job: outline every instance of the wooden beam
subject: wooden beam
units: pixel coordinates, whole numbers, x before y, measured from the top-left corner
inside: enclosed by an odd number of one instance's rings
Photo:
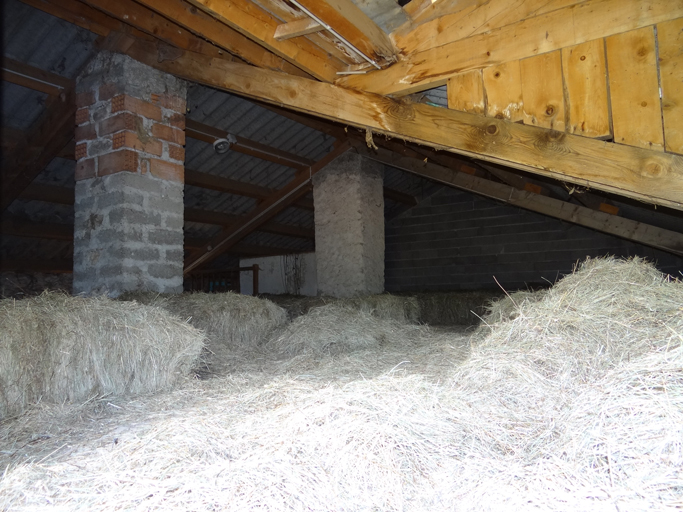
[[[202,188],[259,199],[263,199],[273,194],[275,190],[248,183],[188,169],[185,169],[185,184]],[[303,197],[292,206],[308,210],[313,210],[313,201]]]
[[[188,258],[185,263],[184,273],[187,274],[201,265],[213,259],[235,245],[250,233],[256,230],[298,199],[307,191],[310,186],[312,176],[349,149],[349,145],[345,143],[337,147],[309,168],[307,172],[300,172],[294,180],[267,199],[261,202],[239,225],[221,232],[199,251]]]
[[[11,218],[4,218],[0,223],[0,233],[13,236],[34,238],[64,240],[73,240],[74,232],[74,228],[73,224],[44,223],[36,223],[9,217]]]
[[[404,95],[443,85],[450,76],[463,71],[485,67],[536,55],[625,32],[683,16],[683,0],[588,0],[546,14],[529,18],[486,33],[476,35],[414,53],[386,69],[361,75],[353,75],[338,79],[336,83],[345,87],[388,95]]]
[[[232,62],[209,60],[202,56],[185,53],[173,61],[158,62],[156,48],[140,40],[128,50],[128,54],[145,63],[181,77],[249,97],[259,99],[389,136],[400,138],[565,181],[683,210],[683,156],[621,145],[545,129],[422,104],[414,104],[268,71]]]
[[[187,0],[192,4],[266,48],[319,80],[330,82],[336,78],[336,73],[341,70],[344,66],[341,62],[330,58],[326,52],[305,38],[300,38],[293,40],[277,41],[274,37],[275,30],[280,23],[278,19],[248,0],[224,0],[217,2],[210,0]]]
[[[219,47],[241,58],[245,61],[259,67],[281,71],[289,74],[311,78],[309,74],[305,72],[251,40],[229,26],[219,21],[193,6],[182,0],[136,0],[141,4],[175,22],[196,35],[209,40]]]
[[[212,211],[193,208],[186,208],[184,212],[184,220],[188,222],[193,222],[216,225],[227,227],[234,227],[239,225],[247,219],[248,215],[240,216]],[[290,225],[272,222],[267,222],[259,226],[258,231],[261,231],[275,234],[310,239],[314,239],[315,235],[314,230],[297,226]]]
[[[33,128],[29,131],[28,136],[31,146],[18,147],[8,158],[9,166],[2,170],[2,192],[0,196],[0,211],[4,211],[45,168],[73,137],[73,132],[75,124],[75,93],[73,89],[69,89],[61,96],[55,99]]]
[[[375,151],[370,150],[361,143],[353,143],[357,150],[366,157],[444,184],[552,217],[610,234],[681,256],[683,252],[683,234],[649,225],[562,201],[531,192],[514,188],[502,183],[498,183],[418,159],[401,156],[382,148]]]
[[[60,204],[69,205],[74,205],[74,190],[70,188],[39,183],[32,183],[20,194],[19,198],[25,200],[34,200]]]
[[[388,36],[362,11],[350,0],[296,0],[295,4],[301,7],[335,32],[373,62],[375,66],[380,67],[392,63],[396,60],[396,51]]]
[[[2,64],[2,80],[35,90],[53,96],[58,96],[67,91],[73,87],[73,81],[56,74],[28,65],[7,57],[3,57]]]
[[[71,273],[73,268],[73,261],[66,259],[56,260],[34,259],[2,259],[0,262],[0,272],[5,272],[48,273]]]
[[[275,32],[274,38],[279,41],[285,40],[317,32],[324,30],[324,27],[316,21],[308,17],[305,18],[278,25]]]
[[[307,169],[313,162],[312,160],[299,156],[289,152],[280,150],[264,144],[239,136],[234,136],[236,141],[230,148],[232,150],[299,170]],[[227,132],[187,118],[186,121],[186,136],[212,144],[215,140],[229,137]]]

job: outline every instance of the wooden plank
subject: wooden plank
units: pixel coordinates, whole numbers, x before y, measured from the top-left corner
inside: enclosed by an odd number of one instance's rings
[[[74,189],[59,186],[43,184],[44,183],[30,183],[19,196],[20,199],[25,200],[34,200],[54,203],[68,205],[74,205]]]
[[[523,103],[523,120],[525,124],[561,131],[565,131],[565,113],[561,55],[558,51],[521,60],[520,66]]]
[[[484,90],[483,79],[481,70],[472,70],[467,72],[455,75],[448,80],[447,90],[448,104],[448,108],[483,115],[486,110],[486,106]]]
[[[568,120],[567,131],[574,134],[597,138],[611,138],[611,128],[607,90],[607,74],[604,45],[604,41],[600,39],[562,49],[562,65],[567,103],[566,107]]]
[[[411,30],[398,31],[392,35],[395,43],[403,53],[408,54],[453,42],[464,38],[494,30],[530,17],[579,3],[585,0],[518,0],[514,2],[507,0],[488,0],[454,12],[446,13],[430,21],[419,25]],[[461,0],[456,5],[463,6]],[[452,5],[450,9],[455,10]]]
[[[149,65],[184,78],[249,97],[259,99],[389,136],[408,140],[570,182],[683,210],[683,157],[615,144],[573,135],[418,103],[411,103],[282,74],[233,62],[209,60],[202,56],[185,52],[175,60],[159,62],[155,46],[139,40],[128,51],[129,55]]]
[[[683,16],[683,0],[588,0],[583,2],[539,16],[532,17],[496,30],[414,53],[386,69],[361,75],[351,75],[338,79],[336,83],[345,87],[388,95],[404,95],[443,85],[450,76],[457,73],[550,52],[566,47],[666,21]]]
[[[311,18],[307,17],[305,18],[278,25],[275,32],[274,38],[279,41],[294,38],[324,30],[324,27],[319,23]]]
[[[263,199],[273,194],[274,190],[248,183],[206,173],[202,173],[197,171],[185,168],[185,184],[187,185],[199,187],[242,196],[251,197],[257,199]],[[303,197],[292,206],[313,211],[313,202]]]
[[[524,104],[522,95],[520,65],[518,60],[483,69],[483,81],[486,99],[486,116],[501,119],[505,119],[513,122],[522,121]]]
[[[219,3],[211,0],[189,0],[189,2],[229,26],[273,52],[317,79],[330,82],[336,78],[336,72],[341,70],[345,66],[340,62],[330,58],[328,54],[305,38],[299,38],[295,40],[277,41],[274,37],[275,30],[280,23],[276,18],[256,5],[246,0],[223,0]]]
[[[181,26],[199,36],[207,39],[222,48],[251,64],[268,69],[272,69],[299,76],[310,77],[307,73],[274,54],[232,28],[190,5],[182,0],[136,0],[141,4],[166,17],[174,20]]]
[[[22,237],[47,239],[66,240],[73,240],[74,232],[74,224],[40,223],[30,222],[13,218],[2,219],[0,226],[0,234]]]
[[[332,161],[349,149],[349,145],[346,143],[338,146],[324,157],[309,168],[308,172],[300,172],[296,178],[283,188],[261,203],[250,213],[246,216],[246,220],[238,226],[225,230],[217,235],[205,246],[187,259],[185,263],[184,274],[187,274],[201,265],[210,261],[235,245],[250,233],[258,229],[283,210],[304,195],[309,189],[312,177]]]
[[[124,25],[119,21],[84,4],[75,0],[20,0],[24,3],[97,34],[106,37],[112,31],[119,31],[123,30]]]
[[[258,142],[239,136],[234,136],[236,141],[231,147],[232,150],[285,166],[301,170],[310,166],[314,161],[286,151],[280,150]],[[190,119],[186,119],[186,135],[191,138],[204,141],[212,144],[215,140],[228,137],[228,133],[222,130],[214,128]]]
[[[328,26],[359,51],[379,66],[390,64],[396,60],[396,53],[392,43],[387,35],[361,10],[350,0],[296,0],[296,3],[305,8],[308,12]]]
[[[20,259],[16,260],[10,259],[2,259],[0,262],[0,272],[11,272],[44,273],[72,273],[73,261],[68,259],[53,260],[37,259]]]
[[[357,150],[366,157],[444,184],[542,214],[620,237],[678,255],[683,255],[683,234],[616,216],[611,213],[593,210],[529,191],[516,189],[505,184],[498,183],[417,159],[401,156],[381,148],[376,151],[370,151],[361,144],[354,144]]]
[[[234,215],[221,212],[191,208],[186,208],[184,212],[184,220],[187,222],[192,222],[230,227],[239,227],[244,221],[248,219],[248,215]],[[256,230],[275,234],[295,237],[299,238],[314,239],[314,230],[297,226],[271,222],[265,222]]]
[[[2,64],[2,80],[9,82],[54,96],[58,96],[65,91],[73,87],[73,81],[56,74],[28,65],[7,57],[3,57]]]
[[[665,147],[667,151],[683,154],[683,18],[657,25],[657,33],[659,49],[659,64],[661,81]]]
[[[641,29],[609,37],[606,42],[612,117],[615,142],[661,151],[664,149],[662,115],[659,93],[657,62],[654,27],[646,27]]]

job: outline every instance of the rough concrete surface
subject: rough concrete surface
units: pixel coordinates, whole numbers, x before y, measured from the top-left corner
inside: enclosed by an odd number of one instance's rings
[[[347,152],[332,162],[314,177],[315,227],[318,294],[339,297],[349,297],[359,295],[382,293],[384,289],[384,207],[382,166],[353,152]]]

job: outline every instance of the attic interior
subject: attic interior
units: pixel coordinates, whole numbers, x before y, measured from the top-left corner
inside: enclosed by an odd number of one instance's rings
[[[570,16],[611,15],[612,3],[528,2],[515,9],[500,1],[484,5],[465,1],[411,2],[401,7],[393,1],[344,3],[333,9],[325,2],[228,2],[214,9],[201,1],[9,1],[4,4],[2,295],[37,292],[43,287],[71,288],[73,262],[75,161],[85,130],[75,130],[77,79],[102,51],[119,52],[187,80],[184,145],[175,148],[184,162],[184,233],[185,289],[204,285],[198,274],[240,268],[240,260],[314,252],[315,246],[314,206],[310,183],[295,201],[283,201],[255,223],[243,225],[299,173],[342,144],[383,166],[386,292],[495,288],[520,289],[551,283],[589,255],[641,256],[655,261],[660,269],[677,277],[683,267],[680,169],[680,43],[675,9],[644,13],[647,2],[628,2],[622,7],[625,21],[571,35],[560,32],[542,48],[531,34],[514,49],[494,46],[524,28],[530,34]],[[231,69],[264,71],[237,84],[190,68],[187,62],[210,62]],[[476,132],[492,119],[518,143],[508,155]],[[188,264],[206,252],[211,240],[228,236],[231,241],[187,272]],[[213,142],[232,137],[227,153],[217,154]],[[493,47],[495,52],[470,51],[454,58],[454,49]],[[649,52],[634,64],[629,50]],[[525,145],[529,137],[546,137],[550,140]],[[249,80],[272,85],[257,91]],[[344,98],[358,89],[368,97]],[[330,84],[322,90],[306,89],[307,85]],[[403,118],[412,119],[414,126],[402,126]],[[457,123],[433,134],[433,128]]]
[[[3,0],[1,244],[0,249],[0,510],[449,511],[681,511],[683,492],[683,0]]]

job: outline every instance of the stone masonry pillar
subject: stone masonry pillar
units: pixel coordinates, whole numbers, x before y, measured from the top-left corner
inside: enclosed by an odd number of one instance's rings
[[[75,294],[108,294],[114,297],[126,291],[182,292],[183,276],[183,206],[186,83],[170,75],[151,68],[123,55],[101,52],[79,78],[77,83],[75,203],[73,289]]]
[[[355,152],[349,151],[336,159],[314,176],[315,232],[318,294],[342,297],[382,293],[384,289],[384,263],[385,247],[384,224],[383,171],[381,164],[362,157]]]

